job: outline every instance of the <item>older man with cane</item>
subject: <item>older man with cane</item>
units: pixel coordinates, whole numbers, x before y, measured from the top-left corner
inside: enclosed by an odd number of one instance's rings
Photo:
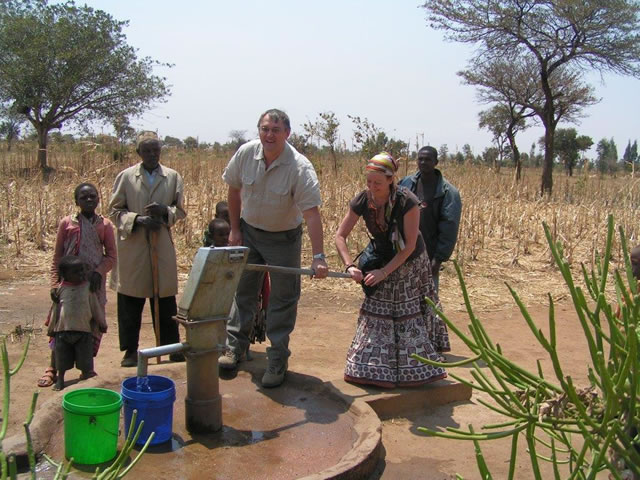
[[[137,138],[136,151],[143,161],[120,172],[115,180],[109,208],[111,218],[117,229],[116,241],[119,258],[117,266],[117,291],[118,323],[120,350],[125,352],[121,365],[127,367],[136,366],[142,313],[146,298],[153,299],[151,305],[157,344],[164,345],[179,342],[178,325],[171,319],[177,312],[176,296],[178,288],[176,255],[170,229],[178,220],[187,217],[183,205],[183,179],[177,172],[160,164],[161,144],[155,132],[142,132]],[[184,361],[184,356],[180,353],[170,354],[170,361]]]

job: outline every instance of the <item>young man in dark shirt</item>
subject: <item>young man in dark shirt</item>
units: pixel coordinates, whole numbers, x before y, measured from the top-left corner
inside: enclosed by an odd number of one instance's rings
[[[419,149],[417,160],[418,172],[402,179],[399,184],[410,189],[420,199],[420,230],[426,245],[432,269],[432,274],[437,292],[439,285],[439,274],[441,263],[449,259],[455,247],[460,221],[462,204],[458,190],[445,179],[440,171],[435,168],[438,163],[437,150],[429,145]]]

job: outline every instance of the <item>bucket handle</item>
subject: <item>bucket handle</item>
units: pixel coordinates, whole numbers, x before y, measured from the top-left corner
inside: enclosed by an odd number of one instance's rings
[[[121,433],[121,431],[119,428],[114,434],[114,432],[104,428],[100,429],[105,433],[109,434],[114,435],[117,437],[119,437]],[[90,425],[97,425],[97,419],[95,415],[90,415],[88,420]]]

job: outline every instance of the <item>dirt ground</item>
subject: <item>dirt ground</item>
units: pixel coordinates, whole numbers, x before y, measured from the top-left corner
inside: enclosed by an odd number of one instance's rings
[[[477,403],[478,395],[474,393],[471,401],[454,403],[423,412],[386,420],[383,426],[383,456],[372,479],[416,479],[421,478],[450,479],[457,473],[469,479],[479,477],[472,443],[425,437],[416,427],[444,428],[450,426],[464,428],[473,423],[478,430],[481,425],[497,421],[496,416]],[[345,355],[352,338],[362,293],[359,289],[348,286],[342,289],[305,279],[298,314],[298,322],[291,340],[292,356],[289,363],[290,370],[329,381],[341,378]],[[27,336],[31,336],[31,346],[24,366],[11,380],[11,408],[9,435],[20,431],[34,391],[39,391],[39,405],[58,393],[49,388],[38,388],[36,382],[47,364],[50,353],[43,324],[49,306],[48,287],[42,280],[7,278],[0,280],[0,334],[8,335],[10,365],[16,364]],[[506,289],[495,294],[504,299],[482,313],[478,313],[493,340],[501,345],[513,361],[535,371],[539,359],[551,377],[550,362],[528,329],[518,309],[509,298]],[[586,376],[587,349],[573,310],[565,301],[555,306],[561,357],[566,373],[572,375],[578,384],[583,384]],[[98,375],[120,374],[123,379],[135,374],[134,369],[120,368],[121,353],[118,349],[115,294],[109,291],[107,310],[109,331],[104,338],[96,364]],[[466,332],[469,319],[462,310],[459,289],[450,279],[444,279],[441,288],[450,289],[443,306],[451,319]],[[509,444],[504,442],[485,444],[485,452],[494,478],[504,478],[508,468]],[[549,312],[545,304],[530,304],[530,313],[545,332]],[[456,361],[467,357],[468,352],[460,340],[452,335],[452,351],[447,360]],[[151,321],[145,308],[141,347],[148,347],[153,345]],[[527,453],[522,453],[516,478],[531,478]],[[68,383],[76,382],[76,372],[67,372]],[[457,368],[455,373],[468,376],[468,368]],[[266,344],[251,346],[257,351],[264,351]]]

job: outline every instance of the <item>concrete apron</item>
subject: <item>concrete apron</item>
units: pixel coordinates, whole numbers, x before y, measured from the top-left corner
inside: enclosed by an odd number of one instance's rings
[[[472,390],[467,386],[446,380],[410,389],[383,390],[378,388],[348,384],[341,379],[325,383],[315,377],[289,371],[284,384],[276,389],[262,389],[260,382],[264,367],[259,361],[243,362],[237,375],[220,379],[223,409],[223,430],[212,435],[190,435],[185,426],[186,371],[184,364],[164,364],[151,368],[149,373],[171,377],[176,385],[172,441],[150,448],[131,473],[149,478],[201,478],[205,471],[210,478],[269,479],[304,478],[309,480],[332,479],[366,479],[375,469],[381,453],[381,420],[402,416],[453,402],[470,400]],[[64,457],[62,394],[77,388],[108,388],[119,392],[122,380],[135,374],[135,369],[123,370],[120,378],[98,377],[67,388],[37,409],[31,428],[35,453],[45,452],[57,461]],[[24,435],[16,435],[3,441],[4,452],[17,454],[21,465],[26,465],[26,445]],[[84,471],[93,471],[96,467],[79,467]]]

